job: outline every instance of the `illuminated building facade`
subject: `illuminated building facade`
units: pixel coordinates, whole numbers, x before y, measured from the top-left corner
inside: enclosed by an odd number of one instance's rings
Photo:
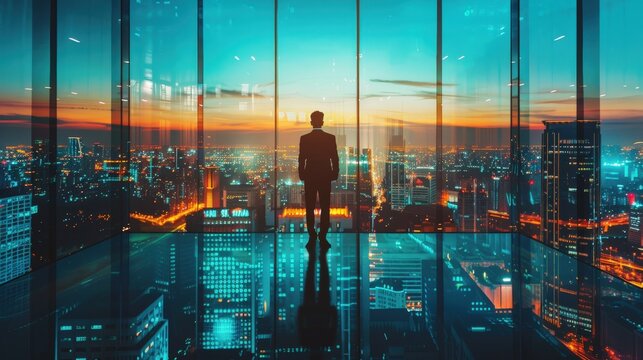
[[[162,295],[146,294],[133,303],[128,315],[122,319],[113,319],[101,314],[98,308],[103,309],[100,305],[83,304],[83,308],[75,309],[71,313],[61,316],[57,323],[57,337],[58,347],[57,358],[67,360],[77,360],[80,353],[87,358],[101,358],[146,359],[169,359],[168,350],[168,322],[164,316],[164,299]]]
[[[388,137],[388,151],[383,184],[388,202],[390,202],[392,210],[401,210],[408,204],[408,195],[409,185],[406,180],[406,171],[405,146],[403,124],[401,120],[391,120],[394,126],[389,130]]]
[[[487,220],[488,222],[487,227],[489,232],[510,232],[510,228],[509,213],[503,212],[492,210],[488,210],[487,215]]]
[[[592,264],[596,264],[600,255],[599,231],[600,187],[600,125],[598,121],[581,120],[577,121],[544,121],[545,129],[542,138],[542,227],[541,241],[566,253],[580,258]],[[579,133],[584,136],[579,138]]]
[[[187,219],[186,228],[188,232],[225,233],[229,233],[252,232],[256,231],[257,215],[255,209],[241,208],[207,208],[190,215]]]
[[[458,193],[457,202],[457,215],[456,219],[458,227],[458,231],[465,232],[471,232],[486,231],[487,221],[488,199],[487,193],[485,189],[482,185],[478,185],[474,179],[472,184],[465,185]]]
[[[287,207],[282,209],[278,213],[278,217],[281,225],[280,232],[287,232],[292,233],[307,232],[305,215],[305,208],[293,208]],[[340,208],[330,207],[330,232],[343,232],[348,231],[352,228],[353,220],[353,215],[348,207]],[[320,209],[316,207],[315,211],[316,221],[319,221]]]
[[[83,156],[83,149],[82,142],[80,137],[68,137],[67,142],[67,156],[71,158],[79,158]]]
[[[256,322],[266,317],[269,307],[273,306],[270,293],[258,284],[263,284],[265,277],[270,276],[270,272],[264,268],[264,259],[268,252],[268,243],[263,241],[262,236],[244,233],[212,234],[203,235],[203,244],[200,250],[198,277],[200,291],[199,300],[199,340],[202,349],[211,351],[233,349],[250,349],[253,353],[260,350],[256,347],[266,341],[257,341],[266,335],[266,330],[256,326]]]
[[[8,190],[0,190],[0,284],[4,283],[24,274],[30,270],[31,264],[31,235],[32,213],[32,194],[21,194],[17,191],[10,189]]]
[[[370,295],[372,299],[370,308],[374,309],[406,309],[406,293],[400,281],[395,282],[378,280],[370,284]]]

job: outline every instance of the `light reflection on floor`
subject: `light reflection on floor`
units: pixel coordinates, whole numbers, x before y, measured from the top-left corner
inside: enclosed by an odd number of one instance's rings
[[[514,358],[526,353],[551,358],[580,358],[625,357],[639,353],[643,325],[641,290],[532,241],[507,234],[333,234],[329,235],[331,250],[306,250],[307,236],[300,234],[157,234],[126,234],[59,261],[57,266],[43,269],[0,287],[2,345],[14,359],[56,352],[59,359],[91,358],[107,354],[145,358],[327,358],[331,359],[447,358]],[[441,266],[443,277],[436,276]],[[442,254],[437,243],[442,240]]]

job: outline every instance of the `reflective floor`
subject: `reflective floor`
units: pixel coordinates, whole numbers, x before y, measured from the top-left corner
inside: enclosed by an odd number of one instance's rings
[[[534,241],[509,234],[331,234],[331,249],[306,249],[307,236],[298,234],[145,234],[123,235],[84,250],[0,287],[0,322],[2,358],[63,359],[127,358],[136,359],[251,359],[267,358],[304,359],[393,359],[586,358],[643,359],[643,291]]]

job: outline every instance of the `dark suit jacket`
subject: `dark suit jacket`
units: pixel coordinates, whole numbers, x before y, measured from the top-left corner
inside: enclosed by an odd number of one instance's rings
[[[314,130],[300,137],[299,158],[299,175],[300,179],[305,181],[311,179],[320,181],[325,180],[329,181],[338,179],[339,169],[337,147],[334,135],[327,133],[322,130]]]

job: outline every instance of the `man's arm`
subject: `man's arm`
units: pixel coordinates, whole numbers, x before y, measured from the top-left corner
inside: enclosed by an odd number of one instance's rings
[[[298,164],[298,171],[300,180],[303,180],[306,160],[306,157],[303,150],[303,137],[300,137],[299,151]]]
[[[338,179],[339,171],[339,160],[335,136],[333,136],[333,143],[331,153],[332,178],[332,180],[336,180]]]

